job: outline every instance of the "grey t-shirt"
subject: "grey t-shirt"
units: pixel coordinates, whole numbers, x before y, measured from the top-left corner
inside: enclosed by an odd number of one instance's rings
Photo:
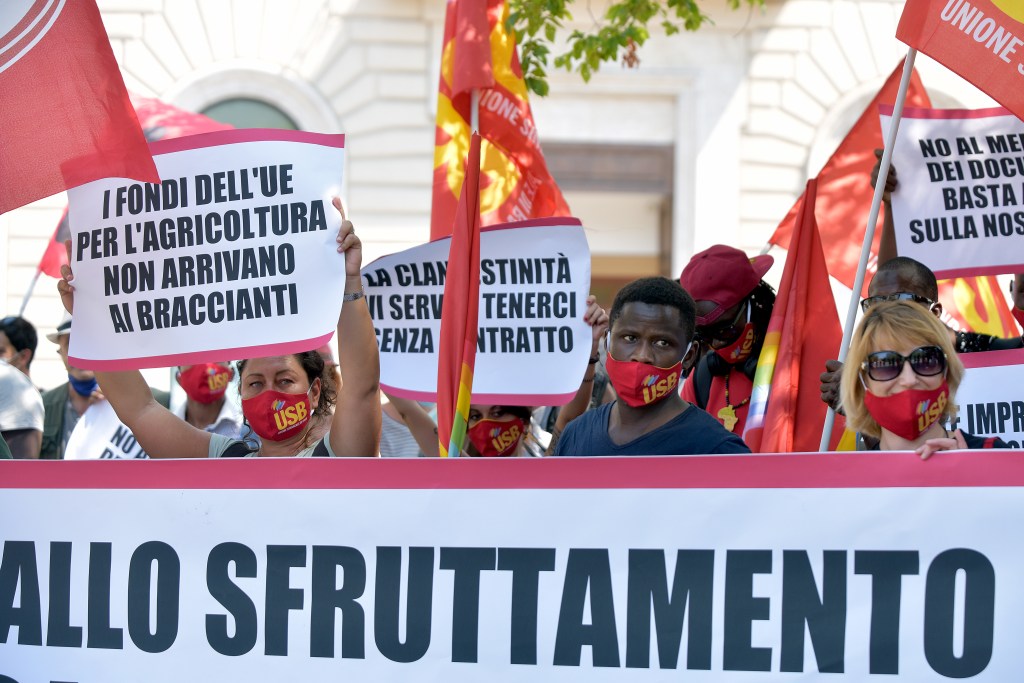
[[[32,383],[21,371],[0,359],[0,431],[31,430],[43,431],[43,404],[41,395]]]

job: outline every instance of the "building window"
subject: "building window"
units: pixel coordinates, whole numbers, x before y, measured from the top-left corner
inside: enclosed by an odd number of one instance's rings
[[[219,122],[229,124],[237,128],[271,128],[291,130],[297,130],[298,126],[290,117],[278,108],[270,104],[260,100],[249,98],[233,98],[220,101],[203,109],[201,113]]]

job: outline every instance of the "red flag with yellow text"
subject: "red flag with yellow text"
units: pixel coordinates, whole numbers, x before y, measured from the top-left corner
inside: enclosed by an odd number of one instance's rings
[[[0,193],[0,214],[76,186],[107,177],[122,177],[158,183],[159,176],[126,91],[95,1],[51,2],[36,0],[27,2],[0,2]]]
[[[1024,3],[1019,0],[907,0],[897,30],[898,39],[941,63],[970,82],[1020,118],[1024,119],[1024,53],[1021,48],[1024,43]]]
[[[903,67],[902,62],[889,76],[876,96],[868,105],[817,176],[817,197],[815,215],[830,275],[846,286],[853,287],[873,195],[869,174],[876,161],[874,150],[884,146],[879,119],[879,105],[892,104],[895,100]],[[981,276],[939,281],[939,297],[949,318],[945,322],[981,333],[1004,337],[1014,336],[1019,333],[995,277]],[[802,194],[768,241],[787,249],[803,202]],[[906,106],[931,107],[930,99],[915,70],[909,84]],[[867,274],[861,296],[866,296],[871,277],[877,269],[877,256],[882,224],[880,215],[874,236]]]
[[[462,186],[451,238],[442,307],[437,386],[437,420],[440,456],[457,457],[462,450],[468,425],[468,418],[477,346],[480,273],[480,178],[481,144],[480,135],[472,134],[470,143],[465,181]]]
[[[749,414],[742,438],[754,452],[815,452],[819,449],[827,407],[821,399],[818,379],[826,360],[830,359],[841,344],[842,332],[831,291],[829,274],[815,217],[817,180],[811,179],[802,196],[777,296],[756,370]],[[831,449],[835,449],[843,433],[845,424],[842,416],[838,416],[832,434]]]
[[[507,9],[503,0],[448,0],[438,97],[431,220],[431,240],[451,234],[463,179],[470,138],[471,90],[479,90],[479,131],[482,138],[480,192],[481,226],[542,217],[571,215],[569,209],[546,165],[540,146],[518,58],[514,36],[505,29]]]

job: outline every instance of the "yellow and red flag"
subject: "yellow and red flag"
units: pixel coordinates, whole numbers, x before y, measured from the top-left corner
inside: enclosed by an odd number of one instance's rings
[[[544,217],[571,215],[569,209],[547,167],[542,153],[517,54],[514,35],[505,29],[507,8],[502,0],[448,0],[438,97],[431,220],[431,240],[450,235],[464,177],[464,167],[470,140],[471,91],[479,90],[479,132],[483,139],[481,154],[480,202],[481,226]]]
[[[470,141],[465,181],[462,186],[452,231],[442,307],[437,386],[437,420],[439,444],[441,457],[459,456],[466,436],[477,345],[480,271],[480,178],[481,144],[480,136],[474,133]]]
[[[828,270],[815,217],[817,179],[808,182],[793,231],[780,285],[756,371],[749,413],[742,438],[754,452],[816,452],[819,448],[827,407],[820,397],[818,378],[826,361],[833,357],[842,340],[842,331],[832,295]],[[833,432],[831,448],[835,449],[844,431],[844,419],[837,416],[837,424]]]
[[[910,46],[931,57],[967,80],[1024,120],[1024,53],[1020,50],[1024,40],[1024,4],[1019,0],[907,0],[897,30],[897,38]]]
[[[903,67],[902,62],[894,70],[818,174],[815,214],[830,275],[846,286],[853,287],[873,195],[868,178],[875,161],[874,151],[884,145],[879,120],[879,105],[892,105],[895,100]],[[985,334],[1006,337],[1018,334],[1012,315],[994,277],[982,276],[939,281],[939,296],[944,310],[964,328]],[[768,242],[788,249],[803,202],[801,195]],[[931,107],[930,99],[915,70],[912,76],[906,98],[906,106]],[[860,295],[865,297],[871,277],[877,268],[877,259],[882,219],[879,215],[863,290]]]

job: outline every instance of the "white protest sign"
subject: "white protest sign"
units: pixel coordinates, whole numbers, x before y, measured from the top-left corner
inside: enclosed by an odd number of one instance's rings
[[[553,218],[506,224],[482,229],[480,239],[481,275],[477,348],[472,395],[474,402],[534,405],[557,405],[569,401],[578,389],[592,348],[592,331],[583,319],[590,285],[590,255],[582,225],[575,218]],[[436,400],[437,375],[441,314],[450,238],[445,238],[376,260],[363,268],[367,303],[374,322],[381,359],[381,386],[390,393],[418,400]]]
[[[891,161],[898,172],[899,187],[891,196],[898,253],[928,265],[940,278],[1018,272],[1024,264],[1024,122],[1004,109],[950,110],[907,108],[903,114]],[[892,117],[883,111],[882,128],[887,131]]]
[[[0,681],[130,681],[144,671],[146,682],[278,680],[327,681],[569,682],[700,681],[704,683],[963,679],[1001,683],[1018,680],[1024,624],[1024,452],[939,453],[925,463],[912,453],[480,460],[300,459],[48,462],[0,461],[0,519],[18,520],[0,527]]]
[[[336,327],[344,289],[344,258],[335,250],[340,217],[330,200],[340,192],[345,136],[251,129],[224,131],[151,143],[162,184],[146,184],[123,179],[104,179],[69,190],[69,218],[72,235],[72,266],[75,276],[75,330],[68,359],[78,367],[108,370],[169,366],[304,351],[327,342]]]
[[[1024,350],[1006,350],[964,354],[960,358],[966,369],[965,376],[955,396],[958,407],[958,428],[979,437],[998,437],[1014,448],[1020,448],[1024,441]]]
[[[109,402],[104,400],[90,405],[75,426],[65,448],[64,460],[117,459],[143,459],[148,457],[136,440],[128,427],[121,423]]]

